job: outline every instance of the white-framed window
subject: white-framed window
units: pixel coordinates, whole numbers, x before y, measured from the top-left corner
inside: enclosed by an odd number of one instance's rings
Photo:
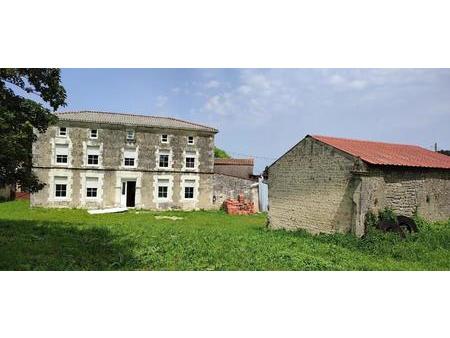
[[[58,136],[61,137],[66,137],[67,135],[67,128],[65,127],[59,127],[58,132]]]
[[[167,168],[169,167],[170,153],[168,152],[160,151],[159,154],[159,167],[162,168]]]
[[[195,195],[195,185],[196,181],[194,180],[190,180],[186,179],[185,181],[184,179],[184,198],[187,199],[194,199]]]
[[[97,139],[98,137],[98,130],[96,129],[90,129],[89,135],[91,139]]]
[[[59,176],[58,176],[54,178],[54,182],[55,188],[54,186],[55,198],[58,199],[63,199],[67,197],[67,177]]]
[[[158,179],[157,182],[157,193],[158,199],[160,199],[165,200],[169,198],[168,193],[169,195],[169,179]]]
[[[99,181],[98,177],[86,177],[86,198],[91,199],[96,199],[98,196],[98,189]]]
[[[191,145],[194,144],[194,136],[188,136],[187,139],[187,143]]]
[[[130,141],[134,140],[135,138],[135,131],[130,129],[131,130],[127,130],[127,134],[126,139]]]
[[[185,159],[185,165],[186,169],[195,169],[196,167],[196,153],[194,152],[186,152]]]
[[[87,146],[87,164],[90,166],[98,166],[99,164],[100,151],[100,147],[98,146]]]
[[[127,167],[135,167],[136,165],[136,149],[125,149],[124,152],[124,166]]]
[[[68,152],[69,152],[68,148],[68,144],[55,144],[55,160],[56,164],[65,165],[69,164],[68,163]]]
[[[161,143],[168,143],[168,135],[166,134],[162,134],[161,137]]]

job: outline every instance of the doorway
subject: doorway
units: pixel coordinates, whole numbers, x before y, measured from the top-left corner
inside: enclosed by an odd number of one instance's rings
[[[128,181],[122,181],[121,194],[121,206],[124,207],[135,207],[136,184],[136,181],[130,181],[132,180]]]

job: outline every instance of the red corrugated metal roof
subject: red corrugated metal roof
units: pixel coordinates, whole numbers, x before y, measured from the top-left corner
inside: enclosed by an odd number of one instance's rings
[[[254,160],[250,158],[251,159],[236,159],[232,158],[228,159],[222,158],[217,158],[214,160],[214,164],[219,165],[252,165],[254,164]]]
[[[311,137],[347,153],[360,158],[367,163],[378,165],[388,165],[418,167],[450,169],[450,156],[448,156],[413,145],[408,145],[369,141],[322,136],[314,135]]]

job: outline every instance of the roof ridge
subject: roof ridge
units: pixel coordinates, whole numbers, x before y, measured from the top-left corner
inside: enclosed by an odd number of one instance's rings
[[[417,145],[402,143],[389,142],[381,141],[366,140],[362,139],[347,138],[330,136],[322,135],[308,135],[314,138],[327,138],[331,139],[347,141],[366,142],[379,144],[392,145],[405,146],[423,149],[425,150],[432,151],[421,146]]]

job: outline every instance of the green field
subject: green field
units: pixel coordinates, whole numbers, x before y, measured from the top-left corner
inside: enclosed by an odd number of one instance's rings
[[[90,215],[85,210],[29,208],[26,201],[0,203],[0,270],[450,270],[450,222],[430,224],[420,222],[420,234],[408,235],[406,240],[401,240],[394,234],[382,234],[375,230],[361,240],[349,235],[326,235],[312,236],[302,231],[296,232],[272,231],[265,229],[266,216],[262,214],[250,216],[231,216],[219,211],[171,212],[130,211],[122,214]],[[174,216],[183,217],[177,220],[155,218],[155,216]]]

